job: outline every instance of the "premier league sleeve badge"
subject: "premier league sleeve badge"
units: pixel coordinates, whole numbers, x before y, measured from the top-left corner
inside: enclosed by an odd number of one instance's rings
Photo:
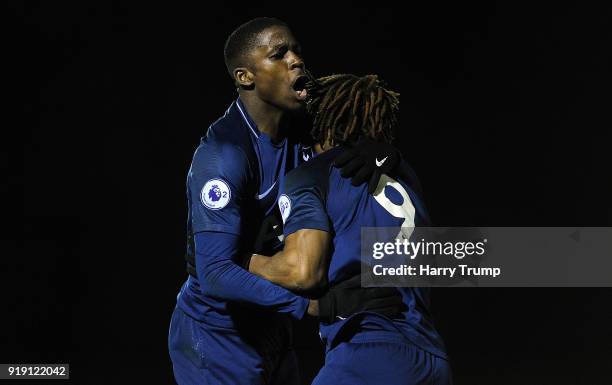
[[[224,208],[229,202],[231,198],[231,191],[226,182],[220,179],[211,179],[205,183],[201,191],[200,198],[203,205],[209,209],[214,210],[218,210]]]

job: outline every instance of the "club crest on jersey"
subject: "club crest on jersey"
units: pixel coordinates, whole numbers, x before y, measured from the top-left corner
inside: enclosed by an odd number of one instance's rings
[[[286,220],[290,214],[291,210],[291,203],[290,199],[287,195],[283,194],[282,194],[278,200],[278,204],[281,215],[284,224]]]
[[[312,148],[310,147],[304,147],[301,149],[302,155],[302,159],[307,162],[308,161],[309,161],[312,156]]]
[[[223,180],[219,179],[212,179],[207,181],[203,188],[202,188],[200,196],[202,204],[209,209],[213,210],[217,210],[221,209],[227,205],[231,197],[231,191],[228,186]]]

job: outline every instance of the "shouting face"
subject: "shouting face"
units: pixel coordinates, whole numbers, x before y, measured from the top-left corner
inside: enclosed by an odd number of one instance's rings
[[[301,47],[287,27],[281,26],[274,26],[265,29],[257,35],[257,45],[248,53],[247,62],[249,63],[243,79],[238,79],[243,85],[245,78],[259,99],[280,109],[290,111],[297,110],[303,107],[307,94],[305,87],[307,79],[301,53]]]

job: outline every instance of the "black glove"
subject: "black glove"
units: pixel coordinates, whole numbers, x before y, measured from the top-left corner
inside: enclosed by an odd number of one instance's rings
[[[393,175],[396,167],[401,162],[401,153],[396,148],[389,144],[377,142],[369,139],[363,139],[336,157],[333,165],[341,168],[341,175],[344,177],[351,177],[351,182],[354,187],[368,181],[368,192],[371,194],[375,191],[382,174]]]
[[[255,240],[254,247],[254,252],[265,255],[271,255],[272,252],[277,250],[282,244],[282,238],[278,238],[283,235],[283,225],[279,210],[275,209],[271,214],[264,218],[261,225],[260,230]]]
[[[384,315],[392,318],[398,316],[406,309],[406,305],[402,302],[402,298],[401,294],[397,288],[389,287],[383,287],[361,288],[361,276],[357,275],[329,289],[319,300],[319,317],[322,322],[331,323],[359,312],[364,311],[369,311]]]
[[[253,252],[246,253],[240,258],[239,258],[237,263],[247,270],[248,270],[251,258],[253,253],[270,256],[274,254],[282,248],[283,223],[278,210],[276,208],[271,214],[264,218],[261,224],[259,233],[255,239],[253,248]]]

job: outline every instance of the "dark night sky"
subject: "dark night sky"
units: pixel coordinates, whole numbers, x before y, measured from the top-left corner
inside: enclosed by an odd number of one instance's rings
[[[243,8],[201,6],[59,5],[52,2],[11,2],[10,9],[18,27],[9,34],[9,79],[16,83],[18,126],[24,137],[23,164],[15,145],[2,145],[4,212],[16,210],[12,202],[23,201],[23,236],[11,225],[1,236],[4,312],[0,362],[71,362],[73,383],[106,383],[129,379],[161,384],[172,380],[166,340],[169,320],[184,273],[185,176],[193,151],[208,125],[223,113],[235,94],[221,57],[225,38],[238,24],[257,16],[275,16],[287,21],[304,47],[306,64],[316,74],[344,72],[359,74],[376,73],[402,95],[401,127],[397,144],[420,176],[431,215],[437,225],[474,226],[610,226],[612,222],[610,157],[611,9],[584,6],[546,6],[503,4],[409,6],[405,9],[338,6],[295,10],[296,6]],[[612,362],[611,289],[444,288],[434,290],[434,312],[451,356],[457,384],[552,384],[605,383]],[[299,341],[305,356],[318,352],[316,335],[306,326]],[[307,368],[315,365],[319,357],[303,361]]]

